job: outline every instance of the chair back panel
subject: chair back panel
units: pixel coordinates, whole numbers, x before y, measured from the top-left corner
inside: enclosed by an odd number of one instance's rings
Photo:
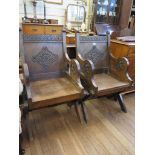
[[[58,77],[63,75],[64,74],[65,66],[65,58],[63,48],[63,35],[25,35],[23,36],[24,46],[24,53],[25,61],[28,65],[29,70],[30,74],[30,79],[32,80],[49,78],[54,77]]]
[[[93,63],[95,67],[95,69],[99,69],[108,68],[109,64],[109,55],[108,51],[109,43],[109,35],[97,36],[80,36],[78,33],[77,36],[77,53],[79,53],[82,57],[82,58],[91,60]]]

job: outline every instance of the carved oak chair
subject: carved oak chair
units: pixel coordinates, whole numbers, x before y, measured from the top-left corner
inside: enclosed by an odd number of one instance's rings
[[[118,59],[113,56],[112,55],[109,50],[110,38],[110,34],[106,33],[108,34],[101,36],[80,36],[79,32],[76,35],[76,42],[77,52],[76,58],[80,64],[81,68],[81,82],[85,89],[89,94],[88,99],[95,98],[102,96],[107,96],[111,95],[115,97],[119,102],[122,111],[127,112],[126,107],[123,101],[122,95],[120,93],[122,92],[133,83],[129,76],[127,71],[128,69],[129,61],[124,57]],[[87,115],[83,118],[87,121]]]
[[[79,77],[80,66],[77,60],[70,60],[67,54],[66,47],[66,33],[64,32],[60,35],[23,35],[24,53],[25,62],[23,65],[24,77],[25,81],[25,85],[27,93],[28,103],[28,111],[36,110],[37,109],[60,104],[65,103],[71,103],[75,105],[75,109],[78,117],[81,122],[81,108],[79,104],[84,96],[84,91],[83,87],[80,82],[80,75]],[[29,133],[30,135],[30,130]]]

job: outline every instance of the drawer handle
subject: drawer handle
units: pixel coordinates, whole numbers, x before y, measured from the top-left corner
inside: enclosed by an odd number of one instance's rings
[[[32,29],[32,31],[37,31],[37,29]]]
[[[56,32],[56,30],[51,30],[52,32]]]

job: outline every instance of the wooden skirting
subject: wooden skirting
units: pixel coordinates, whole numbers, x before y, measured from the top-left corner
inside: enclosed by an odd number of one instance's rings
[[[96,99],[92,100],[86,102],[87,107],[89,116],[88,124],[82,124],[78,121],[73,106],[71,110],[65,105],[58,106],[36,111],[31,112],[30,117],[30,122],[34,139],[33,141],[29,142],[26,134],[24,131],[24,147],[26,151],[25,155],[122,155],[134,155],[134,145],[135,141],[134,134],[135,130],[134,125],[135,118],[134,116],[135,112],[134,111],[135,107],[134,100],[134,93],[123,96],[129,113],[124,113],[120,110],[119,105],[115,101],[105,98]]]

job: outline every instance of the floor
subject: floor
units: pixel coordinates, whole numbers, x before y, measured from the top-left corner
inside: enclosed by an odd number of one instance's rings
[[[120,109],[118,103],[110,99],[104,98],[97,99],[91,100],[86,102],[87,107],[89,116],[89,120],[88,124],[80,124],[77,118],[75,113],[74,108],[71,109],[65,105],[58,106],[35,111],[31,112],[30,116],[30,120],[34,141],[29,142],[26,134],[24,134],[23,144],[26,151],[25,155],[134,155],[135,133],[135,97],[134,93],[125,95],[124,99],[129,113],[123,113]]]

